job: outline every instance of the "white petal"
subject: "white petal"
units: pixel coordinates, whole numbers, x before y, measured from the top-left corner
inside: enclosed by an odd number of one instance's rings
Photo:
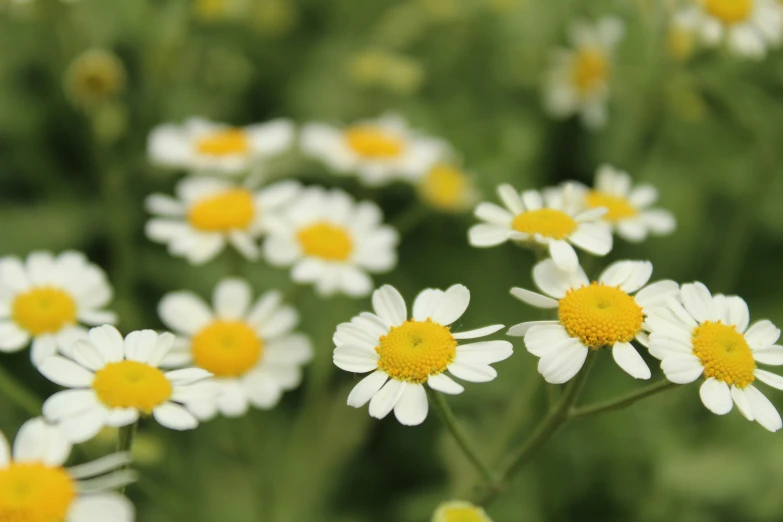
[[[208,379],[212,377],[212,373],[204,369],[194,367],[192,368],[187,368],[169,371],[165,373],[166,378],[174,384],[177,385],[184,385],[191,384]]]
[[[299,314],[292,306],[280,306],[264,323],[260,329],[261,335],[266,339],[270,339],[289,333],[299,322]]]
[[[752,350],[753,356],[756,362],[768,365],[778,366],[783,365],[783,346],[773,345],[766,348]]]
[[[395,416],[400,423],[407,426],[413,426],[421,424],[427,418],[428,408],[428,399],[424,386],[420,384],[410,383],[405,388],[401,398],[394,407]]]
[[[435,289],[425,289],[420,292],[414,301],[413,308],[413,318],[417,321],[424,321],[429,318],[431,318],[434,311],[438,308],[445,293],[441,290]]]
[[[106,422],[109,416],[109,410],[100,404],[76,415],[70,416],[61,420],[58,425],[68,440],[75,444],[82,443],[92,439],[106,426]]]
[[[560,321],[532,321],[528,322],[520,323],[509,328],[507,335],[517,337],[521,337],[525,336],[530,329],[535,326],[554,325],[558,325]]]
[[[516,287],[511,289],[511,295],[524,302],[532,306],[540,308],[549,309],[557,308],[559,305],[558,301],[546,296],[521,288]]]
[[[450,287],[446,290],[440,302],[431,315],[431,319],[435,322],[442,325],[447,326],[459,319],[465,313],[470,301],[470,292],[464,285],[458,284]]]
[[[92,389],[83,389],[81,390],[65,390],[55,393],[46,400],[43,405],[43,415],[48,422],[56,423],[66,418],[79,415],[101,405],[95,393]]]
[[[766,384],[783,391],[783,378],[779,375],[760,369],[756,369],[754,372],[755,377]]]
[[[630,343],[616,343],[612,349],[612,354],[615,361],[625,372],[637,379],[648,379],[652,376],[649,368],[641,356]]]
[[[745,337],[752,350],[756,350],[766,348],[775,344],[780,337],[781,332],[770,320],[762,320],[753,324],[745,333]]]
[[[279,402],[282,397],[283,391],[281,385],[269,377],[266,373],[260,372],[251,372],[244,377],[243,384],[243,388],[248,400],[254,407],[262,409],[269,409],[275,407]]]
[[[241,416],[247,412],[249,408],[248,398],[243,388],[238,381],[231,379],[221,380],[219,386],[220,392],[217,398],[217,405],[220,412],[227,417],[233,418]]]
[[[661,367],[669,381],[679,384],[686,384],[694,381],[702,375],[704,370],[701,360],[697,357],[692,355],[679,355],[667,357],[662,361]]]
[[[129,360],[144,363],[148,363],[150,357],[156,349],[158,338],[158,334],[152,330],[140,330],[131,332],[125,337],[126,357]]]
[[[102,354],[107,362],[118,362],[124,359],[125,353],[124,339],[118,330],[114,327],[110,325],[104,325],[89,329],[88,336],[90,341]]]
[[[523,203],[519,193],[510,185],[504,184],[497,187],[497,193],[504,204],[515,216],[525,211]]]
[[[734,401],[742,415],[749,421],[754,421],[755,417],[749,399],[746,395],[744,390],[732,385],[731,388],[731,394]]]
[[[378,363],[378,355],[375,353],[363,348],[349,345],[343,345],[335,348],[333,356],[333,361],[336,366],[346,371],[357,373],[365,373],[377,369]]]
[[[492,203],[488,203],[484,202],[479,204],[476,208],[474,214],[477,218],[507,230],[515,216],[505,209]]]
[[[50,466],[62,466],[66,461],[71,450],[71,445],[58,428],[49,424],[43,419],[39,417],[26,421],[18,431],[13,448],[13,457],[16,462],[31,462],[40,461]]]
[[[444,373],[432,375],[428,376],[427,385],[434,390],[444,393],[453,395],[462,393],[464,391],[464,387],[452,379]]]
[[[58,345],[56,336],[51,335],[41,335],[33,340],[30,353],[32,362],[36,367],[40,365],[43,360],[56,354]]]
[[[537,325],[529,329],[525,335],[525,344],[527,349],[530,353],[539,357],[543,357],[555,352],[559,352],[574,343],[582,343],[578,339],[571,337],[563,326],[558,321],[551,324],[547,324]]]
[[[370,401],[374,395],[378,392],[388,379],[388,375],[381,370],[377,370],[363,379],[353,388],[348,397],[347,404],[355,408],[361,408]]]
[[[653,268],[652,264],[648,261],[620,261],[614,263],[604,270],[598,280],[608,286],[618,287],[627,293],[632,293],[643,287],[649,280],[652,274]]]
[[[559,384],[567,382],[579,372],[583,366],[589,351],[590,350],[579,342],[572,342],[563,349],[558,351],[548,353],[539,360],[538,370],[547,382],[555,384]]]
[[[509,358],[513,353],[513,347],[511,343],[507,341],[497,340],[495,341],[486,341],[465,345],[458,346],[457,349],[455,361],[464,364],[478,363],[481,364],[492,364]]]
[[[372,298],[372,303],[376,314],[382,319],[386,321],[393,326],[399,326],[407,320],[407,310],[405,302],[400,293],[393,287],[389,285],[384,285],[373,293]]]
[[[779,413],[775,407],[767,397],[752,385],[748,385],[744,390],[747,399],[756,421],[765,428],[771,432],[775,432],[779,430],[783,427],[783,421]]]
[[[80,496],[75,499],[69,509],[68,516],[66,522],[133,522],[134,518],[134,509],[132,503],[126,498],[116,493],[107,492]]]
[[[5,352],[13,352],[23,349],[30,341],[30,335],[14,323],[10,321],[2,321],[0,324],[0,351]]]
[[[92,371],[96,371],[103,368],[106,364],[106,360],[101,351],[97,349],[94,345],[86,340],[79,340],[72,346],[71,353],[72,358],[80,365]]]
[[[733,406],[731,391],[729,387],[725,382],[719,381],[711,377],[703,382],[700,388],[700,396],[703,403],[709,410],[718,415],[724,415],[730,412]]]
[[[66,387],[89,387],[92,383],[94,379],[94,374],[85,368],[70,360],[60,356],[53,356],[44,360],[39,367],[40,372],[51,381],[59,385]]]
[[[139,417],[139,411],[133,408],[117,408],[110,411],[109,415],[106,421],[106,426],[119,427],[127,426],[137,421]]]
[[[479,224],[471,227],[468,232],[469,245],[476,247],[490,247],[500,245],[508,240],[510,231],[508,228],[490,224]]]
[[[162,426],[179,431],[193,429],[197,427],[198,421],[185,407],[171,402],[167,402],[153,409],[153,416]]]
[[[390,379],[370,400],[369,412],[371,416],[378,419],[382,419],[388,415],[401,399],[406,387],[407,382]]]
[[[552,259],[559,269],[569,272],[573,272],[579,269],[579,261],[576,253],[572,246],[568,242],[560,240],[554,240],[549,243],[549,252]]]
[[[719,318],[712,301],[712,295],[703,283],[697,282],[682,285],[681,294],[683,305],[690,315],[699,322],[712,321],[717,321]]]
[[[249,284],[245,280],[237,278],[228,278],[221,281],[215,289],[213,299],[213,305],[217,316],[222,319],[231,320],[236,320],[242,318],[245,314],[250,304],[252,292]]]
[[[645,309],[655,307],[664,306],[669,299],[677,296],[680,289],[679,284],[674,281],[668,280],[662,280],[651,284],[643,288],[636,294],[634,298],[637,303]]]
[[[466,364],[455,361],[448,367],[448,371],[457,378],[470,382],[474,382],[478,383],[483,382],[488,382],[494,380],[497,376],[497,372],[491,366],[487,365],[472,363]]]
[[[205,302],[195,294],[191,292],[176,292],[165,295],[158,307],[158,312],[164,324],[176,332],[192,335],[196,333],[210,323],[212,319],[212,314]]]
[[[604,225],[599,223],[583,223],[569,236],[569,241],[574,245],[592,254],[599,256],[603,256],[607,254],[611,251],[613,245],[613,241],[610,229]]]
[[[452,336],[456,339],[469,339],[478,338],[490,335],[500,330],[505,326],[501,325],[493,325],[485,327],[472,330],[453,333]]]
[[[575,270],[569,271],[564,270],[557,266],[553,260],[547,259],[535,265],[533,269],[533,280],[539,288],[548,295],[558,299],[562,299],[570,289],[578,288],[584,285],[589,285],[589,281],[583,269],[578,266]]]

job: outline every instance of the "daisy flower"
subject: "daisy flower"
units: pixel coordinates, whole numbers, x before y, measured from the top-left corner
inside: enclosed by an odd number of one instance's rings
[[[451,501],[443,503],[438,507],[433,516],[432,522],[493,522],[483,509],[468,502],[462,501]]]
[[[104,272],[97,265],[90,263],[81,252],[67,251],[57,255],[42,251],[30,253],[24,261],[16,257],[0,258],[0,352],[15,352],[27,347],[32,340],[31,359],[36,366],[45,358],[56,353],[58,349],[65,353],[75,339],[86,336],[86,330],[81,324],[93,325],[116,322],[116,314],[102,309],[111,300],[113,292]]]
[[[178,335],[178,341],[165,364],[192,364],[213,374],[220,393],[213,401],[202,401],[196,414],[203,420],[213,417],[219,412],[227,416],[239,416],[245,414],[250,405],[264,409],[272,408],[278,403],[284,391],[296,388],[302,380],[301,366],[312,358],[312,345],[306,335],[292,332],[300,319],[294,307],[281,304],[281,294],[276,291],[268,292],[252,303],[252,290],[247,281],[236,278],[226,278],[216,286],[212,301],[212,309],[198,296],[190,292],[176,292],[165,295],[158,308],[163,323]]]
[[[321,123],[308,124],[301,131],[301,146],[304,154],[319,160],[338,173],[348,175],[358,175],[361,182],[369,186],[381,186],[397,179],[410,180],[415,179],[425,172],[440,159],[447,148],[443,141],[421,136],[409,128],[404,120],[398,116],[387,114],[376,119],[364,120],[346,127],[339,127]]]
[[[290,120],[280,119],[239,128],[212,122],[199,118],[191,118],[181,125],[171,124],[163,124],[154,129],[148,139],[148,154],[152,162],[164,167],[180,169],[201,173],[234,174],[245,172],[260,163],[284,152],[291,147],[294,137],[294,125]]]
[[[353,297],[362,297],[370,294],[373,284],[367,272],[386,272],[392,269],[397,261],[396,247],[398,242],[398,233],[392,228],[382,224],[382,214],[377,205],[368,201],[356,202],[344,191],[337,189],[327,190],[321,187],[310,187],[303,190],[295,200],[286,206],[276,227],[272,228],[263,246],[266,259],[276,266],[293,266],[290,277],[298,283],[314,283],[316,291],[325,297],[341,292]]]
[[[782,332],[769,320],[760,320],[749,326],[749,310],[744,300],[736,296],[712,295],[705,285],[699,282],[683,285],[678,299],[669,299],[664,307],[656,310],[645,321],[650,334],[650,353],[661,361],[661,366],[668,380],[678,384],[690,383],[701,377],[705,379],[699,390],[703,404],[715,414],[724,415],[730,412],[734,404],[748,420],[757,422],[770,431],[777,431],[783,426],[780,415],[774,406],[753,384],[757,380],[778,389],[783,389],[783,377],[759,368],[758,364],[783,366],[783,347],[776,344]]]
[[[587,209],[604,208],[608,210],[601,218],[612,227],[620,237],[631,242],[640,242],[646,239],[649,234],[660,235],[672,234],[676,227],[676,220],[670,211],[657,208],[649,208],[658,200],[658,190],[649,184],[632,185],[632,179],[628,173],[604,164],[597,171],[593,188],[585,191],[584,200]]]
[[[345,371],[360,373],[373,372],[359,382],[350,393],[347,404],[358,409],[369,402],[369,412],[372,417],[382,419],[393,410],[398,421],[404,425],[418,425],[424,421],[428,412],[428,401],[424,387],[425,383],[434,390],[449,394],[461,394],[465,389],[444,372],[469,382],[490,382],[498,373],[489,365],[506,359],[512,355],[512,344],[506,341],[483,341],[462,345],[457,344],[461,340],[484,337],[502,329],[504,325],[495,325],[459,333],[452,333],[450,326],[464,314],[470,301],[470,293],[464,285],[454,285],[446,290],[426,289],[419,294],[413,304],[412,319],[407,319],[408,313],[404,299],[395,288],[385,285],[372,294],[373,313],[364,312],[347,323],[338,324],[333,340],[336,345],[333,356],[334,364]]]
[[[618,18],[607,17],[594,24],[579,22],[573,24],[570,33],[571,49],[558,49],[554,56],[552,67],[547,77],[545,91],[545,107],[551,116],[558,119],[564,119],[578,114],[586,127],[593,129],[603,127],[607,119],[607,109],[613,50],[624,34],[624,25]]]
[[[545,309],[557,309],[557,320],[525,322],[511,327],[508,334],[514,336],[524,336],[525,345],[530,353],[540,358],[538,369],[548,383],[565,383],[576,375],[582,367],[589,351],[606,347],[611,349],[614,360],[625,372],[637,379],[650,379],[651,373],[647,365],[631,343],[635,339],[646,346],[647,340],[643,330],[643,322],[650,309],[661,305],[678,293],[679,287],[674,281],[665,280],[647,285],[654,267],[647,261],[619,261],[606,268],[596,282],[590,282],[580,266],[575,272],[567,272],[558,268],[552,260],[545,260],[535,266],[533,272],[534,282],[546,295],[519,288],[512,288],[511,294],[529,305]]]
[[[216,387],[208,379],[212,375],[203,369],[187,368],[164,373],[158,367],[171,348],[175,337],[170,333],[158,334],[151,330],[134,331],[123,338],[114,326],[106,325],[90,329],[87,339],[77,341],[71,349],[71,359],[56,355],[44,360],[39,367],[42,374],[55,383],[71,389],[56,393],[43,404],[43,417],[59,426],[68,439],[75,443],[81,443],[95,437],[104,426],[121,427],[135,423],[141,414],[152,415],[162,426],[176,430],[194,429],[199,423],[189,407],[203,400],[212,400],[217,393]]]
[[[519,193],[509,185],[505,184],[498,187],[497,192],[505,208],[484,201],[476,207],[475,216],[485,222],[469,228],[469,243],[476,247],[492,247],[510,240],[535,246],[540,245],[546,248],[558,267],[570,271],[575,270],[580,266],[573,245],[594,255],[604,256],[611,250],[613,244],[611,232],[600,220],[606,210],[601,208],[578,212],[579,205],[572,185],[549,188],[542,191],[530,190]]]
[[[258,259],[259,248],[256,242],[274,220],[279,209],[293,198],[299,190],[299,184],[292,181],[282,181],[260,189],[253,188],[252,184],[240,185],[225,179],[208,177],[190,177],[180,181],[175,189],[176,198],[161,194],[153,194],[146,199],[147,208],[155,217],[149,220],[146,226],[146,236],[153,241],[167,244],[171,255],[184,258],[194,265],[203,264],[214,258],[229,244],[249,260]]]
[[[445,212],[462,212],[474,205],[477,198],[476,190],[471,179],[464,171],[452,164],[439,162],[433,166],[419,179],[415,182],[420,199],[434,209]]]
[[[66,469],[64,465],[71,451],[71,444],[56,427],[49,425],[40,417],[26,422],[18,431],[12,451],[7,438],[0,431],[0,520],[7,522],[95,522],[99,521],[132,522],[134,518],[134,508],[128,499],[110,490],[125,485],[134,480],[134,474],[128,470],[117,471],[130,462],[129,454],[119,453]]]

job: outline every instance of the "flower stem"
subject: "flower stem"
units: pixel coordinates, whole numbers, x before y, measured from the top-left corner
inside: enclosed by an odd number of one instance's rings
[[[422,222],[427,215],[427,209],[422,205],[417,203],[410,206],[397,215],[390,224],[402,236],[414,229]]]
[[[7,397],[20,408],[33,417],[41,416],[41,400],[21,382],[2,366],[0,366],[0,392]]]
[[[118,452],[124,452],[131,453],[138,425],[138,421],[137,421],[129,425],[119,428],[118,437]],[[126,487],[122,485],[119,489],[119,493],[124,493]]]
[[[610,411],[619,410],[631,405],[636,402],[645,398],[673,388],[677,386],[676,384],[664,379],[644,387],[628,394],[622,397],[586,407],[575,409],[571,409],[567,416],[567,420],[575,420]]]

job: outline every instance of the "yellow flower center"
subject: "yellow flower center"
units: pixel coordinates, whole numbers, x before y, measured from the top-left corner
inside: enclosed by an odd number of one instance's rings
[[[399,326],[392,327],[387,335],[383,336],[379,339],[379,344],[375,349],[379,356],[378,367],[395,379],[417,383],[426,382],[428,376],[442,373],[455,359],[457,342],[450,333],[450,329],[429,320],[419,321],[410,320]]]
[[[301,229],[297,233],[297,238],[305,255],[324,259],[332,261],[343,261],[349,258],[353,250],[353,241],[347,230],[343,227],[324,222],[317,222]]]
[[[255,207],[252,193],[245,189],[236,188],[228,190],[216,195],[202,200],[196,203],[189,209],[188,220],[193,227],[199,230],[213,232],[226,232],[236,229],[247,229],[254,219],[255,213]]]
[[[742,22],[749,18],[753,9],[753,0],[705,0],[705,8],[708,13],[726,24],[734,24]]]
[[[216,131],[197,140],[196,145],[197,151],[201,154],[212,156],[247,155],[250,150],[250,144],[246,133],[241,129],[226,129]]]
[[[592,208],[605,207],[609,211],[604,215],[603,219],[610,221],[616,221],[634,216],[638,214],[638,210],[625,198],[598,191],[590,191],[586,196],[586,202],[588,207]]]
[[[482,510],[478,508],[470,506],[461,506],[459,507],[451,507],[447,508],[440,514],[441,516],[438,522],[487,522],[487,519]]]
[[[695,354],[703,363],[705,375],[738,387],[743,388],[755,380],[754,373],[756,366],[751,350],[744,336],[737,331],[735,327],[716,322],[707,321],[694,329],[692,340]]]
[[[0,470],[0,522],[65,522],[70,507],[77,493],[73,479],[61,467],[48,467],[40,463],[13,463],[8,467]]]
[[[444,210],[459,210],[467,203],[466,195],[470,187],[469,181],[463,172],[451,166],[443,164],[438,164],[432,168],[419,184],[419,192],[422,199],[434,207]]]
[[[264,344],[262,340],[251,327],[244,322],[238,321],[215,321],[198,332],[192,339],[191,349],[195,364],[219,377],[237,377],[244,374],[256,365],[263,355]]]
[[[516,216],[512,222],[512,228],[519,232],[531,235],[537,234],[547,238],[558,239],[563,239],[570,235],[577,227],[577,222],[566,213],[558,210],[550,209],[540,209],[538,210],[524,212]]]
[[[559,320],[570,336],[580,339],[584,345],[594,349],[613,345],[618,342],[630,342],[642,330],[643,310],[630,295],[620,289],[593,282],[591,285],[569,290],[567,294],[559,303]]]
[[[147,364],[128,360],[115,363],[110,363],[96,373],[92,386],[101,402],[111,408],[134,408],[145,413],[149,413],[156,407],[165,402],[171,397],[173,390],[172,384],[166,377],[161,370]]]
[[[76,323],[77,308],[74,299],[64,291],[53,287],[44,286],[32,289],[16,297],[12,306],[12,317],[13,321],[34,336],[43,334],[59,332],[64,326]]]
[[[345,139],[348,147],[358,155],[365,158],[376,159],[387,159],[400,156],[405,147],[404,142],[399,138],[381,129],[371,126],[360,125],[349,128],[345,132]]]
[[[603,51],[592,48],[586,48],[577,51],[571,70],[572,81],[580,95],[588,95],[607,81],[609,76],[609,63],[607,58]]]

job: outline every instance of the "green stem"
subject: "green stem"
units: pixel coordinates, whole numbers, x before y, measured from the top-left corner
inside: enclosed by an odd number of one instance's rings
[[[118,452],[123,452],[132,453],[132,447],[135,437],[138,425],[138,421],[137,421],[129,425],[119,428],[118,437]],[[125,489],[125,485],[119,488],[119,493],[124,493]]]
[[[676,387],[678,385],[667,380],[661,380],[630,393],[622,397],[593,405],[576,409],[571,409],[566,420],[576,420],[606,412],[611,411],[619,410],[629,406],[642,399]]]
[[[391,222],[391,226],[396,229],[400,236],[403,236],[418,226],[424,219],[427,215],[426,208],[419,204],[413,204],[396,216],[394,220]]]
[[[0,366],[0,392],[10,399],[14,403],[27,413],[34,417],[40,416],[42,407],[40,399],[32,392],[20,381],[2,366]]]

